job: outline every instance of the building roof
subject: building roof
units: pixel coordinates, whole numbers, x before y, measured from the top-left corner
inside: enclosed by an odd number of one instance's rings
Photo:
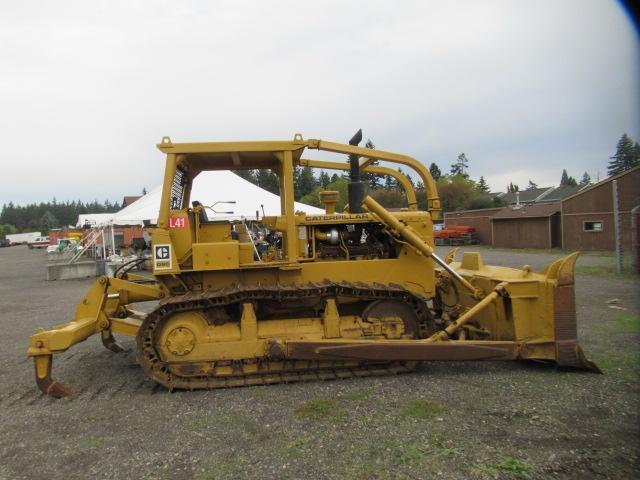
[[[123,208],[130,205],[142,197],[140,196],[124,196],[122,207]]]
[[[524,205],[519,208],[511,208],[507,207],[502,210],[491,217],[491,220],[516,219],[519,218],[540,218],[549,217],[560,212],[560,202],[546,204],[542,203],[530,204]]]
[[[537,198],[549,191],[553,189],[553,187],[546,187],[542,188],[538,188],[529,190],[525,190],[517,192],[510,192],[503,194],[500,198],[509,204],[516,204],[519,199],[519,203],[528,203],[536,201]]]
[[[584,187],[577,192],[571,195],[565,197],[561,200],[564,201],[584,193],[600,186],[615,179],[618,179],[622,177],[640,169],[640,166],[637,166],[616,175],[607,178],[595,184]]]
[[[573,195],[585,187],[566,185],[560,185],[559,187],[553,188],[539,197],[535,202],[554,202],[559,201],[565,198]]]

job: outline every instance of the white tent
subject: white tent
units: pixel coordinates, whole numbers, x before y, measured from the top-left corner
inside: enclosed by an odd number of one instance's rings
[[[81,228],[87,225],[92,227],[102,225],[109,223],[115,214],[116,213],[95,213],[91,214],[79,214],[77,222],[75,226]]]
[[[235,201],[235,204],[220,203],[212,208],[220,212],[234,212],[232,213],[215,213],[210,209],[205,209],[209,219],[255,219],[257,211],[261,217],[264,211],[265,215],[281,215],[280,197],[261,188],[242,178],[230,171],[206,171],[197,176],[193,183],[190,199],[199,201],[202,205],[210,206],[217,202]],[[116,225],[140,224],[146,220],[154,224],[157,223],[162,191],[162,186],[158,186],[142,197],[113,215],[109,223]],[[295,201],[295,210],[313,214],[322,214],[324,210],[301,203]]]

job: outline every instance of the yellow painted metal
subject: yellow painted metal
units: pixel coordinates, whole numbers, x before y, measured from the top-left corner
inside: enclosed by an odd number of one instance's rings
[[[198,271],[213,270],[218,270],[239,269],[239,242],[233,240],[228,242],[197,243],[193,245],[193,268]]]
[[[241,339],[245,341],[254,340],[258,338],[258,331],[257,320],[253,306],[251,303],[244,303],[242,307],[243,307],[242,315],[240,323],[241,335]]]
[[[163,192],[170,192],[175,173],[177,160],[175,154],[170,153],[167,154],[163,184]],[[168,228],[168,220],[170,205],[170,203],[163,201],[160,205],[158,219],[158,228],[164,229]]]
[[[365,318],[363,302],[373,306],[374,293],[367,302],[348,297],[302,298],[291,314],[285,301],[245,298],[227,307],[203,306],[173,313],[153,331],[158,355],[169,368],[187,375],[234,374],[240,367],[244,373],[257,371],[256,362],[269,358],[275,366],[284,356],[307,365],[324,365],[323,351],[349,356],[356,365],[367,346],[374,346],[382,352],[377,360],[422,358],[414,346],[439,349],[452,347],[452,355],[463,355],[462,345],[470,345],[472,355],[481,355],[485,348],[502,358],[530,358],[560,361],[570,365],[587,365],[575,339],[567,338],[575,311],[573,304],[573,270],[577,253],[558,260],[540,272],[485,265],[478,253],[466,252],[458,263],[455,250],[441,260],[434,251],[433,220],[440,217],[440,205],[435,183],[424,165],[408,156],[318,140],[305,140],[298,134],[293,141],[271,142],[174,143],[167,138],[157,147],[167,154],[158,225],[151,229],[153,247],[164,249],[153,262],[155,279],[130,274],[127,279],[99,277],[76,308],[74,320],[32,336],[27,354],[35,359],[36,378],[41,389],[59,397],[67,391],[50,379],[51,357],[99,332],[106,347],[117,351],[113,333],[137,337],[146,315],[130,308],[132,303],[183,296],[185,303],[203,293],[249,288],[276,287],[287,293],[309,284],[367,285],[371,288],[404,289],[408,299],[413,295],[424,300],[424,311],[428,311],[427,301],[434,299],[442,308],[437,328],[428,314],[423,314],[420,339],[406,339],[407,325],[400,314],[383,309],[380,317]],[[201,207],[190,207],[191,182],[204,170],[271,168],[280,178],[281,215],[261,218],[263,226],[282,234],[282,249],[261,259],[254,258],[254,247],[245,225],[226,221],[200,222]],[[298,165],[348,171],[347,163],[302,159],[304,148],[361,156],[362,171],[393,176],[406,189],[409,211],[389,212],[369,196],[364,199],[364,213],[335,213],[329,200],[326,213],[317,215],[294,211],[293,169]],[[346,232],[370,227],[394,246],[381,255],[350,254],[342,238],[333,244],[333,228]],[[376,159],[415,168],[426,187],[428,212],[417,211],[416,193],[405,175],[390,168],[370,165]],[[181,198],[171,198],[178,167],[185,180]],[[318,247],[344,250],[344,257],[318,255]],[[310,349],[301,357],[295,356],[305,345]],[[185,228],[172,228],[178,218]],[[559,317],[566,325],[558,328]]]
[[[111,319],[120,311],[125,313],[124,307],[130,303],[143,301],[156,300],[165,297],[165,288],[159,284],[139,284],[115,278],[99,277],[94,283],[77,307],[74,320],[64,324],[57,325],[51,330],[42,330],[31,336],[27,356],[43,356],[63,352],[75,344],[83,341],[92,335],[112,328]],[[131,328],[125,330],[124,325],[120,325],[120,332],[127,331],[131,332]],[[125,320],[117,320],[121,323]]]
[[[340,319],[335,299],[329,298],[326,302],[326,306],[323,315],[324,337],[327,338],[336,338],[340,337]]]
[[[434,341],[442,341],[450,338],[452,334],[459,330],[464,325],[471,320],[481,311],[498,298],[498,297],[504,290],[506,284],[502,283],[495,287],[493,292],[486,296],[443,330],[436,333],[427,339],[427,342]]]
[[[282,342],[305,340],[321,340],[327,338],[358,340],[363,338],[383,342],[388,338],[399,338],[402,333],[402,327],[398,327],[398,318],[378,319],[378,322],[365,322],[359,317],[351,315],[339,315],[335,301],[329,298],[325,311],[321,317],[302,317],[295,319],[272,320],[257,322],[252,303],[243,303],[240,322],[227,323],[220,325],[211,325],[202,312],[186,312],[175,314],[162,328],[157,337],[159,351],[166,363],[178,363],[186,361],[195,362],[250,359],[264,357],[267,353],[270,342],[276,339]],[[187,354],[183,353],[186,348],[184,344],[175,344],[174,336],[177,331],[189,332],[188,336],[193,335],[195,342]],[[185,335],[181,333],[179,338],[184,339]]]
[[[110,323],[112,333],[120,334],[132,337],[135,337],[142,322],[141,320],[130,316],[126,318],[110,318]]]
[[[181,154],[194,156],[188,160],[195,167],[201,167],[205,165],[207,169],[236,169],[240,166],[247,168],[273,168],[272,161],[275,152],[282,154],[286,152],[298,163],[304,147],[337,153],[354,154],[364,158],[363,165],[375,160],[383,160],[407,166],[415,170],[420,177],[426,189],[428,210],[434,220],[441,220],[441,207],[436,185],[429,171],[421,162],[409,156],[379,150],[375,150],[316,139],[303,140],[301,136],[296,135],[293,141],[234,142],[198,143],[176,143],[168,142],[159,144],[158,148],[169,156]],[[249,160],[242,157],[244,152],[253,154]],[[219,154],[215,157],[207,156],[207,154]],[[159,218],[159,226],[164,226],[161,222]],[[258,156],[262,152],[264,157]],[[235,159],[232,153],[236,154]]]
[[[455,270],[451,269],[445,261],[440,259],[435,253],[434,246],[429,244],[426,238],[418,234],[410,225],[402,222],[383,207],[368,195],[364,200],[363,205],[377,215],[382,222],[389,227],[408,242],[418,252],[428,258],[432,258],[459,281],[462,285],[477,297],[481,296],[481,291],[472,285],[466,280],[456,273]]]
[[[281,184],[280,188],[281,200],[284,206],[283,210],[284,218],[293,219],[295,211],[294,204],[293,166],[293,160],[291,151],[283,151]],[[289,262],[293,262],[297,261],[298,257],[297,228],[294,222],[288,221],[284,233],[285,253],[286,258]]]
[[[319,140],[309,139],[307,142],[308,148],[313,148],[326,151],[338,153],[352,154],[371,159],[379,160],[383,160],[404,165],[413,169],[417,172],[425,186],[428,198],[427,203],[427,208],[433,219],[438,220],[442,219],[440,201],[435,182],[429,171],[424,164],[413,158],[408,156],[379,150],[374,150],[331,142]]]

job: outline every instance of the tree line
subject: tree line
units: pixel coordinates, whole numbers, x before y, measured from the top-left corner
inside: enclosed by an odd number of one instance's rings
[[[616,152],[609,160],[607,167],[607,172],[608,176],[613,176],[624,172],[639,165],[640,165],[640,144],[632,139],[627,133],[623,133],[616,146]],[[585,187],[592,184],[591,176],[585,170],[579,182],[573,176],[569,175],[566,169],[563,169],[560,181],[560,186],[572,186]],[[507,192],[513,192],[520,191],[519,186],[511,182],[507,187]],[[537,184],[529,180],[529,184],[525,190],[532,190],[538,188]]]
[[[505,202],[499,197],[492,193],[483,175],[477,180],[471,179],[468,173],[469,167],[469,159],[465,153],[461,153],[451,165],[448,173],[444,173],[436,163],[431,163],[429,171],[436,182],[443,210],[451,211],[505,206]],[[344,173],[330,175],[322,169],[316,177],[311,167],[296,167],[294,173],[294,195],[296,200],[309,205],[322,207],[318,193],[323,190],[337,190],[340,194],[340,200],[336,208],[341,209],[347,201],[348,174]],[[387,208],[401,208],[407,205],[405,192],[392,176],[362,172],[361,177],[367,186],[368,194]],[[625,132],[618,143],[615,155],[609,159],[608,173],[610,176],[620,173],[640,164],[640,147]],[[278,176],[270,170],[242,170],[235,173],[266,190],[276,194],[280,193]],[[560,186],[573,186],[584,187],[592,184],[591,176],[585,171],[579,181],[563,169],[559,182]],[[405,173],[415,189],[420,209],[426,209],[425,188],[421,181],[414,182],[412,177]],[[521,191],[520,186],[510,181],[506,188],[507,192]],[[530,179],[524,190],[534,190],[540,187]],[[367,140],[366,148],[375,148],[373,141]]]
[[[0,215],[0,234],[6,234],[33,231],[41,231],[44,236],[52,229],[58,228],[70,225],[75,225],[80,214],[97,213],[111,213],[119,211],[122,207],[118,202],[111,202],[107,200],[101,203],[96,200],[86,203],[79,200],[75,201],[58,202],[55,198],[51,201],[16,206],[13,202],[3,205]]]
[[[443,174],[438,166],[433,162],[428,169],[436,182],[443,209],[448,211],[472,208],[486,208],[505,204],[500,198],[491,195],[486,181],[483,176],[477,181],[470,178],[468,172],[469,161],[465,153],[461,153],[451,167],[449,174]],[[340,199],[336,207],[340,209],[348,202],[347,187],[349,179],[348,173],[336,173],[330,174],[323,170],[316,176],[311,166],[295,167],[294,174],[294,200],[313,206],[322,207],[318,194],[324,190],[332,190],[340,192]],[[406,194],[395,178],[389,175],[382,175],[361,171],[361,179],[365,184],[369,195],[388,208],[399,208],[407,206]],[[236,174],[262,188],[275,194],[279,194],[279,180],[277,175],[269,170],[237,170]],[[397,170],[405,175],[414,187],[420,209],[427,210],[425,186],[420,179],[415,181],[413,177],[400,169]],[[374,149],[375,145],[369,139],[364,147]]]
[[[118,203],[107,200],[101,203],[96,200],[92,202],[72,201],[58,202],[55,198],[51,201],[18,206],[11,202],[4,205],[0,214],[0,237],[12,233],[38,230],[45,234],[51,229],[75,224],[79,214],[116,212],[123,207]],[[436,163],[431,163],[429,170],[436,183],[444,212],[504,206],[503,200],[492,194],[484,177],[474,180],[468,174],[469,160],[465,153],[461,153],[450,166],[449,172],[445,174]],[[348,174],[330,174],[322,169],[316,177],[311,167],[296,167],[294,174],[294,192],[296,201],[322,208],[318,193],[323,190],[334,190],[340,192],[340,201],[336,208],[341,209],[347,201]],[[400,208],[407,205],[406,193],[392,176],[361,172],[361,178],[366,184],[369,194],[387,208]],[[608,175],[613,176],[640,165],[640,145],[625,132],[616,145],[616,153],[611,157],[607,167]],[[277,175],[269,170],[242,170],[235,173],[266,190],[275,194],[279,194],[279,180]],[[591,185],[592,179],[586,171],[579,182],[563,169],[559,185],[580,186]],[[415,189],[420,209],[426,210],[425,185],[406,174]],[[518,185],[511,182],[507,185],[507,192],[521,191]],[[538,185],[530,180],[525,190],[537,189]],[[373,142],[368,140],[365,147],[375,149]],[[141,192],[146,195],[146,188]]]

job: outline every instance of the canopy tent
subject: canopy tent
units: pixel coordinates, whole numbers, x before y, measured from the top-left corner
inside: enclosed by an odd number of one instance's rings
[[[280,197],[261,188],[242,178],[230,171],[206,171],[197,176],[193,183],[192,190],[190,197],[192,201],[197,200],[203,205],[210,206],[218,202],[235,201],[235,204],[219,203],[212,208],[221,212],[234,212],[232,213],[216,213],[209,209],[205,209],[209,220],[220,219],[255,219],[257,211],[261,217],[264,209],[264,215],[281,215]],[[108,223],[115,225],[123,225],[140,224],[144,221],[149,221],[153,224],[157,223],[162,193],[162,186],[158,186],[142,197],[113,215]],[[295,210],[313,214],[322,214],[324,210],[295,201]]]
[[[91,214],[80,214],[75,227],[82,228],[86,225],[91,227],[98,226],[110,223],[111,220],[116,213],[95,213]]]

